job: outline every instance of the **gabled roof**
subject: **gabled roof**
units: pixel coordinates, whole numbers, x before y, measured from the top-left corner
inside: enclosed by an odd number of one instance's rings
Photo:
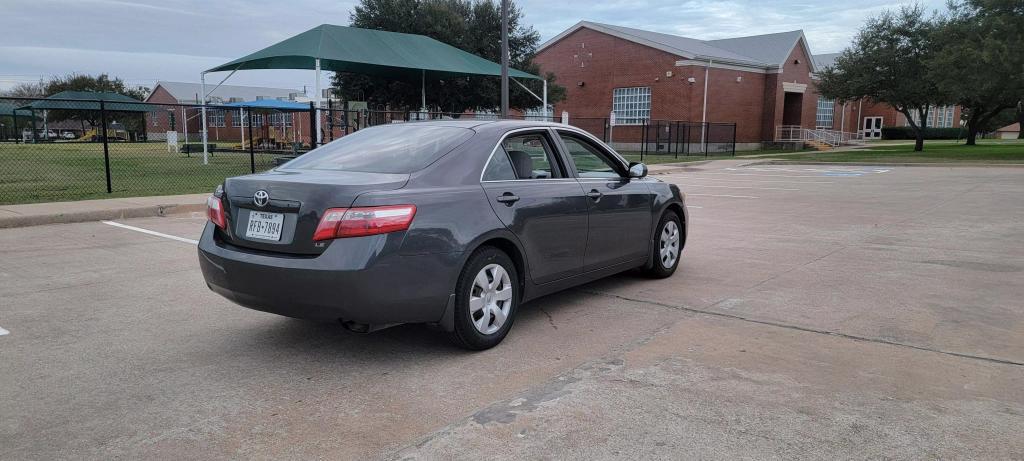
[[[836,59],[841,53],[828,53],[815,55],[811,58],[815,61],[816,68],[822,69],[833,65]]]
[[[795,47],[804,37],[803,30],[795,30],[786,32],[712,40],[706,42],[713,46],[733,52],[751,57],[761,62],[771,65],[783,65]],[[812,56],[808,49],[806,55]],[[804,43],[806,47],[806,39]]]
[[[288,98],[294,93],[301,93],[300,91],[289,89],[243,86],[227,85],[221,85],[210,94],[210,98],[219,98],[224,102],[229,102],[233,97],[245,101],[250,101],[260,99],[267,99]],[[158,81],[153,89],[154,93],[157,87],[161,87],[169,93],[178,101],[182,103],[198,103],[197,97],[201,92],[201,85],[197,83]],[[207,90],[211,89],[214,85],[208,85]]]
[[[579,29],[586,28],[661,50],[684,58],[702,60],[711,59],[722,63],[761,68],[780,68],[784,63],[796,45],[802,42],[808,55],[810,55],[803,32],[799,30],[779,33],[717,40],[702,40],[626,27],[585,21],[581,21],[543,44],[537,50],[543,50]]]

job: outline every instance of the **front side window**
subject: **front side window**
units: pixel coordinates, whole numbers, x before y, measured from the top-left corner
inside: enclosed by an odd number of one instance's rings
[[[454,149],[472,137],[474,132],[468,129],[448,126],[436,126],[411,123],[407,124],[387,125],[362,129],[311,151],[286,164],[284,168],[293,169],[334,170],[379,173],[390,173],[407,174],[424,168]]]
[[[643,124],[650,119],[651,101],[651,91],[650,87],[630,87],[628,88],[617,88],[613,89],[613,95],[612,108],[616,118],[616,125],[639,125]]]
[[[602,152],[596,147],[589,142],[582,139],[577,136],[562,132],[558,132],[576,168],[579,178],[617,178],[621,176],[616,170],[613,162]]]
[[[502,143],[502,147],[505,151],[510,161],[518,179],[547,179],[560,177],[558,171],[552,162],[553,158],[552,151],[545,135],[540,133],[509,136]]]

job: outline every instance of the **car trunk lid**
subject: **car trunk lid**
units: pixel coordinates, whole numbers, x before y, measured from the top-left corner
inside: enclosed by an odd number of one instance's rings
[[[325,170],[289,170],[285,168],[258,174],[226,179],[224,187],[225,200],[228,211],[228,228],[223,233],[223,240],[232,245],[257,250],[300,255],[317,255],[324,251],[327,242],[313,242],[313,235],[324,211],[330,208],[349,208],[357,197],[365,192],[390,190],[402,188],[409,179],[409,174],[374,173]]]

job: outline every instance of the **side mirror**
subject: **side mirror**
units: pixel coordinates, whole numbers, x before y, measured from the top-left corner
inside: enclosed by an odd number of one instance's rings
[[[648,175],[648,168],[644,163],[632,162],[629,166],[629,178],[642,178]]]

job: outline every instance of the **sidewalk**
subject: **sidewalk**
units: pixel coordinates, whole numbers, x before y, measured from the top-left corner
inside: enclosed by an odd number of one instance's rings
[[[56,202],[16,205],[0,205],[0,228],[22,227],[49,224],[107,220],[140,217],[161,216],[174,213],[184,213],[204,211],[208,194],[201,194],[122,198],[65,202]]]

